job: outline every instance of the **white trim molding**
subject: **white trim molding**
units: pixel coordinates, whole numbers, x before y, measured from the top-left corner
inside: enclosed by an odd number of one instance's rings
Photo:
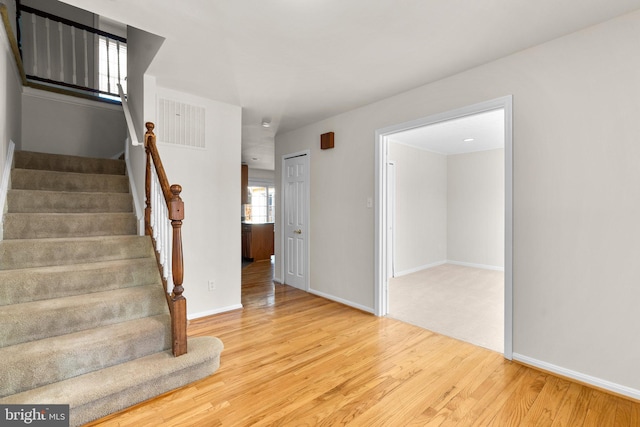
[[[394,277],[399,277],[404,276],[421,271],[442,265],[448,263],[447,259],[440,261],[424,265],[396,272]]]
[[[196,319],[209,316],[218,314],[235,310],[241,309],[243,308],[242,304],[235,304],[237,305],[232,305],[202,312],[190,314],[187,315],[187,319],[190,320]]]
[[[130,139],[128,136],[125,141],[125,165],[127,173],[130,188],[130,192],[133,199],[136,218],[138,225],[138,235],[142,236],[145,234],[144,213],[138,198],[137,188],[135,182],[134,176],[131,172],[132,170],[130,158]]]
[[[640,390],[635,389],[605,380],[568,369],[561,367],[517,353],[512,353],[513,360],[529,366],[567,378],[617,394],[629,397],[636,400],[640,400]]]
[[[104,102],[53,92],[25,86],[23,89],[23,95],[42,99],[53,100],[64,103],[102,110],[123,111],[122,105],[115,103]]]
[[[499,271],[505,271],[504,267],[498,266],[489,265],[472,263],[457,261],[451,260],[447,260],[446,263],[450,264],[463,266],[476,268],[488,270]]]
[[[347,306],[352,307],[365,312],[369,313],[374,314],[374,310],[370,307],[367,307],[347,300],[328,294],[318,291],[309,288],[308,292],[315,295]]]
[[[504,109],[505,155],[505,217],[504,302],[505,311],[504,336],[504,357],[511,361],[513,349],[513,194],[513,95],[507,95],[502,97],[467,106],[375,130],[375,192],[376,196],[375,211],[375,280],[374,284],[375,292],[374,306],[376,315],[383,316],[387,314],[388,304],[387,238],[387,216],[386,207],[388,202],[387,183],[388,142],[392,135],[399,132],[488,111],[499,109]]]

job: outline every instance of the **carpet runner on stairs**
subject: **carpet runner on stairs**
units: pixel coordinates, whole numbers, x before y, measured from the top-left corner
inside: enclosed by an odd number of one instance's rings
[[[218,369],[223,345],[216,337],[189,338],[187,354],[176,358],[171,353],[170,318],[150,238],[136,235],[136,223],[124,160],[97,159],[16,151],[3,227],[4,239],[0,246],[0,404],[70,404],[70,425],[77,426],[115,412],[212,374]]]

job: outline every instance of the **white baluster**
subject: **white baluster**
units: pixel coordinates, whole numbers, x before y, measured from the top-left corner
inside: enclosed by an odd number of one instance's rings
[[[51,80],[51,57],[50,36],[50,22],[48,18],[45,18],[46,35],[47,57],[47,78]]]
[[[38,52],[37,45],[37,34],[36,15],[32,13],[31,18],[32,22],[33,38],[33,75],[36,76],[38,75],[38,61],[37,50]]]
[[[163,236],[164,247],[163,247],[165,263],[164,266],[165,277],[168,281],[169,275],[170,255],[168,250],[169,244],[167,224],[168,222],[168,212],[166,207],[166,203],[163,198],[163,207],[162,212],[163,216],[162,220]]]
[[[120,42],[118,41],[116,41],[116,49],[117,57],[116,55],[117,63],[117,82],[118,84],[121,80],[120,69]]]
[[[110,40],[107,38],[105,38],[106,48],[106,60],[107,80],[107,92],[111,93],[111,89],[110,64]]]
[[[168,260],[169,258],[168,267],[168,274],[169,278],[167,282],[171,284],[171,289],[172,291],[174,285],[173,281],[172,272],[172,254],[173,238],[172,227],[170,227],[171,232],[169,233],[168,238],[168,255],[169,253]]]
[[[72,82],[73,84],[77,84],[77,74],[76,53],[75,28],[72,25],[71,29],[72,49]]]
[[[88,62],[88,50],[87,35],[87,31],[83,29],[84,50],[84,75],[85,87],[89,87],[89,81]]]
[[[152,167],[150,186],[150,206],[151,210],[150,219],[150,224],[153,230],[155,224],[154,211],[155,205],[154,207],[155,195],[155,187],[154,172]]]
[[[64,63],[63,42],[63,30],[62,23],[58,21],[58,28],[60,43],[60,81],[64,81]]]

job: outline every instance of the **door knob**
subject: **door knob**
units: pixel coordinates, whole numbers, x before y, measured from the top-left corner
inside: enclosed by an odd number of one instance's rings
[[[301,234],[302,232],[302,230],[301,229],[298,229],[293,231],[295,234]]]

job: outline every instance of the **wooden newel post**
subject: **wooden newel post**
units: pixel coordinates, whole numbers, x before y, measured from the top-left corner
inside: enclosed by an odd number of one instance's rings
[[[173,280],[174,286],[171,299],[173,304],[172,322],[173,342],[173,352],[176,357],[186,353],[187,347],[186,300],[182,294],[184,290],[183,285],[183,255],[181,235],[182,220],[184,219],[184,204],[180,196],[182,189],[181,185],[172,185],[170,188],[172,196],[171,196],[169,217],[173,230],[172,263]]]

